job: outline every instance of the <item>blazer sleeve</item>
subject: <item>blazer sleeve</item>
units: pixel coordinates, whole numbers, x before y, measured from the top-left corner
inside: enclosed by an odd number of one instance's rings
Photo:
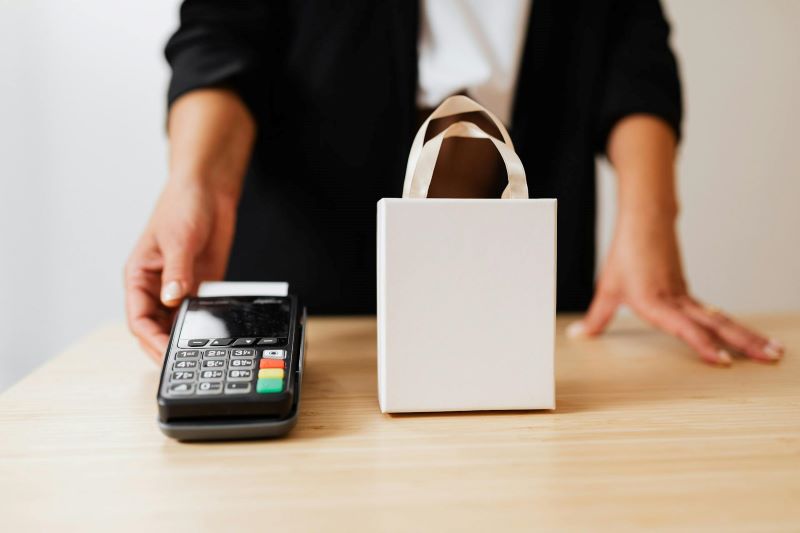
[[[658,116],[671,126],[680,140],[683,109],[680,82],[676,60],[668,42],[670,29],[658,0],[617,0],[612,8],[608,51],[598,125],[598,150],[604,153],[610,131],[618,121],[628,115],[642,113]]]
[[[172,71],[168,92],[168,106],[172,105],[177,98],[191,90],[209,87],[225,87],[236,91],[253,113],[257,114],[265,98],[266,86],[264,78],[264,55],[268,18],[266,2],[255,0],[184,0],[180,9],[180,26],[166,44],[165,55]]]

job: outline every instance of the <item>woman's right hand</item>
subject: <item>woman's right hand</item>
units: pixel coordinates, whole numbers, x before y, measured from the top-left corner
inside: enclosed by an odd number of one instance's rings
[[[126,264],[125,273],[126,308],[129,327],[149,355],[159,363],[165,354],[175,310],[185,297],[194,294],[200,281],[223,279],[234,234],[237,204],[255,136],[255,121],[242,101],[234,92],[224,89],[201,89],[187,93],[174,101],[169,114],[170,178],[143,233]]]
[[[160,363],[166,349],[175,309],[185,297],[195,293],[198,283],[205,280],[220,280],[224,275],[234,234],[236,211],[236,199],[224,194],[217,193],[200,184],[191,182],[183,183],[171,181],[163,191],[152,216],[126,264],[125,275],[126,305],[129,328],[149,355]]]

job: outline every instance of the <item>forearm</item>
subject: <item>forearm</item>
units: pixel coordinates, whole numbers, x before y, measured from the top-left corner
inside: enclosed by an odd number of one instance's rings
[[[676,138],[671,128],[664,122],[656,117],[645,115],[633,115],[622,120],[612,129],[609,139],[607,149],[608,156],[618,176],[618,209],[619,223],[633,218],[638,222],[645,220],[656,220],[662,222],[674,221],[678,212],[678,204],[675,183]]]
[[[250,158],[256,130],[255,121],[245,105],[234,92],[223,89],[204,89],[189,92],[176,100],[169,113],[168,124],[170,148],[169,172],[171,182],[181,186],[199,186],[220,194],[236,202],[241,194],[244,174]]]

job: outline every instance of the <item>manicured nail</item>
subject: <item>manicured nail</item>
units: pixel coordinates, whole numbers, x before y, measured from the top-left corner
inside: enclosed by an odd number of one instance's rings
[[[566,329],[566,333],[567,337],[575,339],[576,338],[582,338],[587,336],[584,323],[581,321],[576,321],[569,325]]]
[[[163,302],[167,302],[172,301],[179,299],[182,295],[182,289],[180,281],[171,281],[162,288],[161,299]]]
[[[768,343],[763,350],[769,359],[773,360],[777,360],[781,358],[783,354],[784,350],[783,344],[776,340],[771,339]]]
[[[771,345],[779,351],[782,352],[786,351],[785,350],[785,346],[782,342],[777,339],[772,338],[768,340],[768,345]]]
[[[717,352],[718,362],[721,364],[730,365],[732,362],[732,358],[729,352],[723,349]]]

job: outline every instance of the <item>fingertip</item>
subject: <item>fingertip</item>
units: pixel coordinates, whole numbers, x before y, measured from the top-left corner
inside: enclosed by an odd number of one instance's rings
[[[169,337],[159,324],[151,318],[146,317],[130,320],[129,325],[131,332],[137,339],[140,345],[148,355],[155,361],[160,364],[166,352],[169,340]]]
[[[726,349],[718,349],[698,352],[702,360],[709,365],[719,368],[727,368],[732,366],[733,359],[730,353]]]
[[[140,344],[150,358],[158,365],[162,364],[163,360],[165,356],[168,343],[168,336],[161,334],[157,334],[149,337],[140,339]]]
[[[606,327],[606,323],[598,324],[593,324],[587,320],[582,323],[583,327],[582,336],[587,338],[599,336],[604,332]]]
[[[150,346],[148,343],[143,340],[139,340],[139,345],[144,351],[148,357],[150,359],[156,363],[160,363],[160,357],[154,347]]]
[[[770,340],[766,342],[752,342],[741,349],[742,352],[755,361],[763,363],[778,363],[783,357],[784,353],[784,349],[780,343]]]
[[[723,366],[729,366],[732,364],[733,360],[730,354],[727,350],[721,349],[716,352],[716,363]]]
[[[619,304],[617,299],[607,293],[599,292],[595,296],[585,316],[581,321],[582,325],[581,337],[593,337],[602,334],[615,315],[617,309]]]
[[[770,339],[766,345],[763,349],[763,352],[770,361],[776,361],[780,360],[783,356],[785,352],[785,348],[783,344],[779,341],[775,339]]]
[[[157,351],[158,349],[158,357],[159,363],[166,354],[167,349],[169,342],[169,336],[164,334],[157,335],[154,343]]]
[[[779,340],[774,338],[770,338],[772,339],[769,339],[768,344],[774,347],[781,352],[785,352],[785,345]]]
[[[161,291],[160,298],[163,304],[168,307],[175,307],[180,304],[181,301],[185,295],[185,284],[178,280],[173,280],[164,284]]]
[[[588,337],[585,322],[580,320],[572,323],[568,325],[565,331],[568,338],[575,339],[584,338]]]

